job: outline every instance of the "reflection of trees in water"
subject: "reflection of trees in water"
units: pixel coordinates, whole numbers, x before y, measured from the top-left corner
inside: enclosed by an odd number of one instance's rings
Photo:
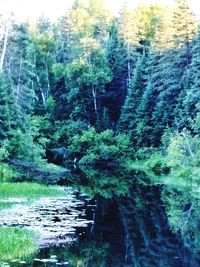
[[[129,173],[124,170],[112,169],[92,169],[84,167],[81,167],[81,169],[77,169],[71,174],[71,178],[73,183],[75,187],[79,189],[83,192],[92,197],[94,197],[98,195],[106,198],[110,198],[114,195],[125,195],[127,194],[135,176],[135,172],[131,172]]]
[[[43,250],[42,256],[47,258],[51,255],[58,255],[57,259],[60,263],[65,262],[69,262],[69,267],[84,267],[88,266],[95,267],[107,267],[106,263],[108,247],[108,244],[104,243],[101,243],[90,240],[91,241],[81,239],[80,238],[78,242],[68,246],[64,248],[62,247],[56,247],[49,249],[45,252]],[[91,260],[92,261],[92,265],[90,265]]]
[[[191,180],[186,186],[182,187],[177,184],[176,188],[173,186],[167,186],[162,192],[162,199],[166,207],[166,211],[172,231],[180,233],[185,246],[192,250],[196,254],[200,252],[200,227],[199,223],[200,215],[200,206],[199,193],[197,189],[197,186],[194,181]]]
[[[128,198],[123,198],[119,200],[119,206],[121,217],[122,218],[126,234],[126,260],[127,266],[156,267],[156,266],[160,267],[164,266],[175,267],[179,266],[190,267],[199,266],[199,263],[194,258],[191,252],[187,249],[186,249],[182,243],[181,236],[178,234],[172,233],[169,225],[164,206],[160,198],[163,186],[142,186],[136,184],[130,194]]]
[[[166,185],[152,185],[155,183],[147,179],[144,174],[134,173],[135,172],[128,173],[120,171],[77,170],[71,178],[76,186],[91,196],[96,196],[97,202],[95,221],[93,232],[79,238],[79,241],[68,248],[66,256],[72,264],[72,266],[89,267],[166,267],[195,267],[200,266],[200,262],[197,255],[198,245],[197,247],[199,233],[198,226],[199,211],[198,208],[198,200],[190,189],[184,190],[171,188]]]

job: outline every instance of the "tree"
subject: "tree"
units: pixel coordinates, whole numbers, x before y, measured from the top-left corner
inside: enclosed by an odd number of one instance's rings
[[[116,21],[114,21],[109,31],[109,37],[107,43],[106,54],[108,62],[108,65],[112,73],[112,79],[108,86],[107,85],[105,96],[104,94],[103,101],[104,105],[108,108],[109,112],[109,116],[112,122],[111,125],[115,126],[119,118],[120,114],[121,107],[124,103],[125,98],[127,93],[127,52],[125,44],[119,34],[117,26]]]
[[[4,62],[4,74],[9,83],[11,87],[11,91],[10,96],[13,102],[13,109],[16,124],[20,127],[25,126],[26,115],[30,114],[33,110],[35,97],[34,84],[34,62],[33,51],[34,51],[32,42],[28,28],[28,25],[21,23],[23,24],[14,24],[13,27],[12,34],[10,37]]]
[[[36,93],[39,101],[37,110],[44,113],[46,110],[47,102],[49,97],[52,97],[52,77],[53,75],[51,67],[55,61],[54,59],[55,47],[55,43],[54,39],[51,25],[49,21],[43,18],[40,18],[37,24],[37,28],[32,37],[33,39],[34,50],[33,51],[34,63],[35,85]]]
[[[91,39],[83,40],[87,46],[83,45],[83,52],[82,57],[74,61],[66,67],[65,74],[66,72],[66,83],[69,89],[69,93],[67,97],[70,105],[72,106],[72,118],[78,118],[87,119],[92,125],[96,121],[99,115],[99,102],[98,104],[99,95],[103,93],[105,89],[105,84],[109,82],[111,76],[103,50],[96,44],[95,40]]]
[[[0,75],[0,134],[1,140],[2,140],[8,137],[10,133],[9,133],[14,124],[13,113],[13,100],[11,92],[11,87],[10,85],[3,74],[2,72]]]
[[[198,110],[197,104],[199,103],[200,99],[200,92],[199,94],[200,86],[200,32],[198,29],[198,32],[195,38],[192,50],[192,58],[191,65],[187,72],[185,87],[184,95],[182,97],[179,101],[181,102],[181,113],[180,111],[178,117],[182,122],[183,120],[182,124],[187,124],[196,117]]]
[[[160,53],[159,66],[158,73],[156,74],[159,78],[159,82],[155,87],[158,92],[158,96],[155,108],[152,115],[152,119],[154,123],[153,132],[154,140],[154,144],[158,145],[161,137],[166,127],[177,127],[174,125],[177,105],[178,105],[180,96],[184,90],[184,76],[191,63],[191,39],[193,35],[193,31],[195,23],[195,20],[186,2],[187,1],[178,1],[175,9],[173,13],[172,23],[172,27],[173,35],[171,40],[172,42],[172,47],[169,48]],[[184,18],[181,16],[187,17],[187,22],[186,24],[179,18]]]
[[[141,99],[142,96],[146,87],[145,71],[146,65],[146,54],[144,53],[142,57],[138,59],[138,61],[133,73],[133,75],[129,85],[128,92],[124,106],[123,105],[122,110],[118,126],[118,129],[126,132],[130,132],[135,126],[137,114],[136,113],[137,108],[140,103]]]

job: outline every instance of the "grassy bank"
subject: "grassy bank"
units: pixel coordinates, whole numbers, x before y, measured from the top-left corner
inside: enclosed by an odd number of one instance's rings
[[[27,230],[9,227],[3,227],[1,228],[0,229],[0,260],[2,261],[6,261],[19,258],[27,258],[27,257],[32,255],[36,252],[37,248],[36,242],[37,238],[36,234],[32,232]]]
[[[22,183],[4,183],[0,184],[0,199],[14,198],[18,198],[16,197],[31,199],[43,197],[50,197],[61,196],[65,194],[64,190],[60,187],[56,186],[50,186],[34,183],[29,183],[26,182]]]

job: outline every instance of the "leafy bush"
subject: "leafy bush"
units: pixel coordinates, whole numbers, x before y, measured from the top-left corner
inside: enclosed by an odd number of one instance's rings
[[[71,120],[67,120],[65,121],[57,121],[55,124],[55,130],[52,138],[52,140],[55,145],[63,144],[61,145],[67,146],[70,144],[71,140],[72,137],[77,134],[81,134],[82,132],[87,130],[88,128],[87,124],[83,121],[80,120],[76,121]]]
[[[111,130],[107,130],[100,133],[97,133],[93,126],[82,134],[78,134],[73,137],[71,145],[69,147],[72,157],[79,159],[79,163],[84,164],[94,164],[101,161],[106,162],[122,163],[130,153],[131,149],[131,143],[128,135],[124,134],[119,134],[115,135],[115,133]]]
[[[9,154],[8,150],[4,147],[0,147],[0,162],[7,159],[9,155]]]
[[[170,167],[165,156],[164,156],[160,153],[159,152],[152,154],[152,156],[145,162],[145,166],[149,169],[153,171],[156,175],[161,175],[163,173],[168,173],[170,171]]]
[[[199,137],[195,136],[193,137],[192,135],[185,131],[184,131],[180,133],[176,133],[171,139],[169,145],[167,149],[167,159],[171,167],[176,168],[191,167],[200,166],[200,142]]]
[[[14,177],[15,178],[18,174],[17,171],[12,168],[12,167],[5,163],[0,163],[0,183],[5,182],[12,181]]]
[[[29,160],[35,162],[40,162],[45,154],[44,145],[44,143],[40,143],[35,141],[34,139],[34,135],[32,131],[23,132],[19,129],[12,132],[12,136],[10,140],[7,141],[7,148],[9,152],[10,155],[15,158]]]

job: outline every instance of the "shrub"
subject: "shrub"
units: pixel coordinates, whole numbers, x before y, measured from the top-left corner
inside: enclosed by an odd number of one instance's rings
[[[195,136],[192,136],[187,132],[184,131],[180,133],[176,133],[171,139],[169,145],[167,149],[168,154],[167,155],[167,159],[171,167],[175,168],[195,166],[200,166],[200,142],[199,137]]]
[[[31,130],[26,132],[23,132],[19,129],[12,132],[12,136],[10,140],[7,141],[7,148],[11,156],[20,159],[24,159],[29,160],[35,162],[40,162],[45,154],[44,143],[39,143],[34,140],[34,135]]]
[[[4,147],[0,147],[0,162],[6,160],[8,158],[9,154],[8,150]]]
[[[18,174],[17,171],[12,168],[12,167],[5,163],[0,163],[0,183],[5,182],[12,181],[14,177],[15,178]]]
[[[72,156],[79,159],[79,163],[84,164],[94,164],[101,161],[107,162],[118,163],[122,163],[127,158],[130,153],[131,149],[131,143],[128,135],[124,134],[116,134],[111,130],[107,130],[100,133],[97,133],[95,129],[92,127],[81,134],[77,134],[72,138],[72,142],[69,148]]]
[[[56,145],[63,144],[61,145],[67,146],[70,144],[71,140],[71,139],[74,135],[81,134],[82,132],[87,130],[88,128],[87,124],[84,122],[79,120],[75,121],[71,120],[67,120],[65,121],[57,121],[55,124],[55,130],[52,138],[53,143]]]

